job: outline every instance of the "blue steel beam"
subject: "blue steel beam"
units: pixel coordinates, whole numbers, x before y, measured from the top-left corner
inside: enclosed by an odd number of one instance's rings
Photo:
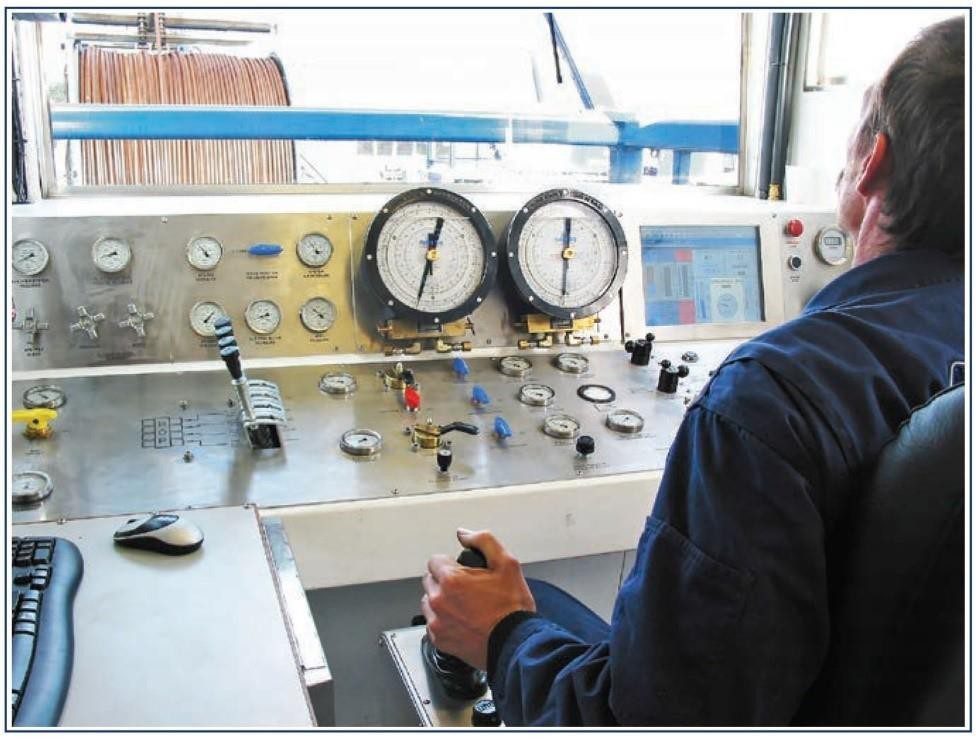
[[[662,149],[706,152],[739,153],[739,127],[736,121],[668,121],[624,128],[621,134],[621,145],[639,147],[651,147]],[[668,143],[664,146],[655,143]]]

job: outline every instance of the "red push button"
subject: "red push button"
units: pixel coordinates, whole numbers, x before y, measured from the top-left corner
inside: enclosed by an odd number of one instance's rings
[[[786,224],[785,229],[787,234],[792,237],[797,238],[803,234],[804,230],[804,224],[798,219],[790,219]]]
[[[404,404],[408,411],[415,411],[419,410],[421,402],[420,395],[416,388],[409,386],[404,390]]]

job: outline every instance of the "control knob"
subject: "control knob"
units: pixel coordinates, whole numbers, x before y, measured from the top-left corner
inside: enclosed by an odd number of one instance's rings
[[[582,457],[586,457],[594,453],[595,449],[595,442],[592,436],[586,435],[581,435],[577,440],[575,445],[577,453]]]
[[[631,354],[630,362],[634,365],[647,366],[649,363],[655,337],[653,333],[647,333],[644,339],[630,340],[625,343],[625,350]]]
[[[672,394],[676,393],[679,379],[686,377],[689,373],[689,368],[684,365],[680,365],[674,368],[669,360],[664,360],[660,362],[661,368],[656,391],[667,394]]]

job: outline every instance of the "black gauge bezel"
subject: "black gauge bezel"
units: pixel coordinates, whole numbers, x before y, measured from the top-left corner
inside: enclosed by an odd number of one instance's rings
[[[549,190],[537,195],[519,209],[508,226],[505,238],[505,257],[509,271],[520,296],[533,307],[544,314],[560,319],[573,319],[591,316],[610,304],[622,285],[627,273],[627,244],[624,231],[614,212],[596,198],[578,190],[563,188]],[[558,201],[575,201],[592,209],[604,220],[611,232],[617,247],[617,267],[613,279],[602,296],[590,304],[576,307],[561,307],[542,300],[529,286],[518,260],[518,248],[521,234],[528,219],[544,205]]]
[[[600,384],[589,383],[581,386],[577,389],[577,395],[585,401],[596,404],[607,404],[616,401],[616,392],[608,386]],[[584,393],[588,388],[594,388],[603,390],[609,393],[610,397],[607,399],[596,399]]]
[[[472,312],[485,301],[497,277],[498,261],[495,237],[487,220],[479,209],[471,202],[457,193],[435,187],[421,187],[403,192],[386,203],[375,215],[368,230],[362,260],[363,272],[373,293],[395,318],[407,318],[426,325],[444,324],[463,318]],[[470,218],[480,239],[484,258],[484,270],[478,286],[464,302],[453,308],[434,313],[421,311],[405,304],[393,296],[386,287],[380,275],[376,258],[376,248],[383,229],[391,217],[400,209],[417,202],[435,202]]]

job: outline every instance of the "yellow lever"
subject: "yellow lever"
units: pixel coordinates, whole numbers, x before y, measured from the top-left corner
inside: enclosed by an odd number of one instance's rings
[[[26,423],[25,436],[30,439],[49,438],[54,433],[50,422],[58,417],[58,411],[51,409],[41,408],[33,409],[20,409],[12,411],[12,418],[15,423]]]

